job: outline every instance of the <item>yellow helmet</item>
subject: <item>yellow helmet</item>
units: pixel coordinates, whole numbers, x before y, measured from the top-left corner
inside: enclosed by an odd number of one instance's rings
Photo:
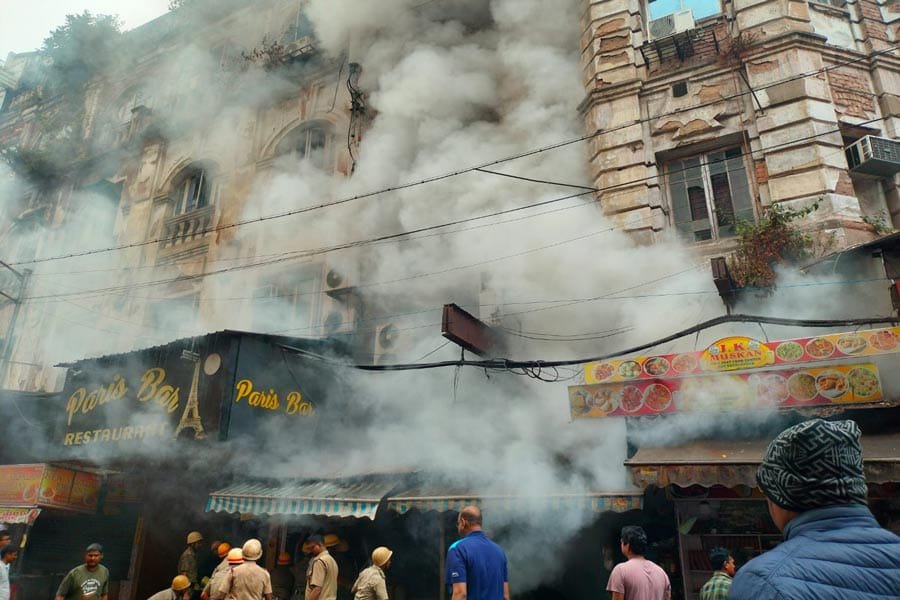
[[[233,548],[228,552],[227,557],[227,561],[229,565],[238,565],[243,563],[243,552],[241,548]]]
[[[192,585],[188,577],[182,574],[175,576],[172,582],[172,589],[177,592],[183,591],[187,589]]]
[[[340,539],[337,535],[333,534],[325,534],[323,539],[324,541],[324,547],[329,548],[337,545],[340,543]]]
[[[242,548],[242,552],[244,560],[254,561],[259,559],[263,553],[261,542],[257,539],[249,539],[244,544]]]
[[[387,563],[391,558],[392,552],[389,548],[381,546],[376,548],[372,553],[372,561],[376,566],[380,567]]]
[[[191,531],[187,536],[187,544],[192,544],[198,542],[203,541],[203,537],[201,533],[196,531]]]

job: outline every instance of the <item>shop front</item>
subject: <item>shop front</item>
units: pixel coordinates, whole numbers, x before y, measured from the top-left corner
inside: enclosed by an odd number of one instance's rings
[[[43,537],[40,548],[29,548],[22,564],[22,581],[39,572],[57,584],[63,573],[81,561],[86,543],[98,542],[106,548],[104,561],[118,579],[109,596],[114,600],[149,597],[171,581],[188,531],[199,530],[212,540],[212,533],[232,526],[227,518],[204,510],[209,493],[234,478],[230,465],[250,447],[266,450],[260,439],[296,440],[312,433],[329,395],[341,385],[322,363],[309,361],[283,348],[288,345],[322,355],[341,351],[328,343],[230,331],[223,331],[133,352],[71,362],[64,388],[40,415],[47,433],[40,441],[42,460],[65,467],[60,473],[48,466],[43,478],[59,482],[44,485],[53,503],[40,496],[31,505],[15,506],[8,519],[34,520],[34,515],[17,509],[40,510],[30,538]],[[72,511],[84,516],[66,524],[58,520]],[[46,598],[43,592],[18,598]],[[63,488],[70,494],[61,501]],[[265,465],[265,455],[256,464]]]
[[[347,478],[236,484],[213,492],[207,501],[207,511],[230,513],[235,521],[257,524],[245,531],[258,531],[267,545],[267,567],[281,551],[291,554],[298,583],[302,581],[307,558],[303,553],[303,541],[314,532],[324,535],[339,566],[339,598],[351,598],[350,588],[360,570],[368,564],[371,551],[379,545],[389,546],[395,553],[388,579],[389,597],[401,600],[445,600],[444,565],[447,547],[457,539],[456,520],[459,509],[471,504],[481,506],[486,516],[488,533],[502,545],[513,530],[534,527],[529,519],[556,520],[577,518],[584,522],[584,530],[602,531],[614,538],[622,524],[633,519],[643,506],[643,493],[564,494],[528,497],[517,495],[482,495],[465,486],[437,484],[420,471],[361,475]],[[533,593],[534,597],[547,597],[554,586],[575,585],[586,578],[570,570],[541,585],[545,593]],[[596,542],[596,536],[584,535],[569,548],[574,556],[584,557],[586,548]],[[561,595],[574,598],[595,596],[596,590],[591,587],[578,593]],[[595,577],[598,564],[585,562],[584,573]],[[511,569],[515,570],[516,551],[510,555]],[[603,551],[594,553],[602,563]]]
[[[778,544],[783,539],[769,517],[766,502],[756,483],[756,472],[771,438],[787,426],[812,417],[855,419],[863,431],[862,445],[872,511],[885,527],[896,527],[900,520],[900,498],[897,486],[900,476],[900,413],[897,405],[900,389],[892,389],[892,378],[882,376],[893,368],[900,346],[900,328],[885,328],[769,342],[743,337],[727,337],[700,351],[585,364],[585,384],[568,388],[572,419],[626,417],[632,451],[626,462],[634,483],[642,489],[663,491],[673,509],[673,525],[677,532],[679,569],[682,583],[673,596],[696,600],[703,583],[713,574],[706,554],[714,547],[723,546],[731,550],[739,565]]]

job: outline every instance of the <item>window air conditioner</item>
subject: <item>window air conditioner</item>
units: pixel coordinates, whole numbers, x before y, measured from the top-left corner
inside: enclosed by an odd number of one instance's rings
[[[665,16],[655,19],[649,21],[648,30],[648,41],[654,41],[694,29],[694,21],[691,10],[689,9],[675,12]]]
[[[865,176],[878,179],[891,177],[900,171],[900,140],[896,140],[869,135],[862,138],[845,149],[849,170],[854,174]]]

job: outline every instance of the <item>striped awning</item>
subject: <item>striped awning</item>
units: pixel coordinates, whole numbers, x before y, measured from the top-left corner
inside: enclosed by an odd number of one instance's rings
[[[387,507],[401,514],[413,509],[424,511],[457,511],[468,505],[475,505],[492,510],[589,512],[598,513],[610,511],[615,512],[623,512],[642,508],[643,494],[639,492],[631,493],[606,493],[551,495],[530,497],[513,495],[503,496],[490,496],[469,494],[442,494],[433,489],[404,490],[389,497]]]
[[[396,486],[396,481],[373,481],[318,480],[298,483],[273,484],[251,483],[236,484],[210,493],[206,507],[206,512],[221,512],[260,515],[315,515],[345,517],[374,518],[380,501]]]

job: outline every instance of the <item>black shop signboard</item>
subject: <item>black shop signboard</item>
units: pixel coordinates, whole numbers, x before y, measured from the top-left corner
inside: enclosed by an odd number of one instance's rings
[[[342,348],[328,342],[232,331],[224,331],[142,350],[71,363],[55,420],[53,447],[64,450],[63,455],[115,456],[129,448],[148,444],[157,446],[180,440],[226,440],[241,436],[302,432],[314,422],[327,404],[326,397],[341,386],[332,363],[297,353],[284,347],[298,348],[318,356],[327,355],[337,357],[343,354]]]

